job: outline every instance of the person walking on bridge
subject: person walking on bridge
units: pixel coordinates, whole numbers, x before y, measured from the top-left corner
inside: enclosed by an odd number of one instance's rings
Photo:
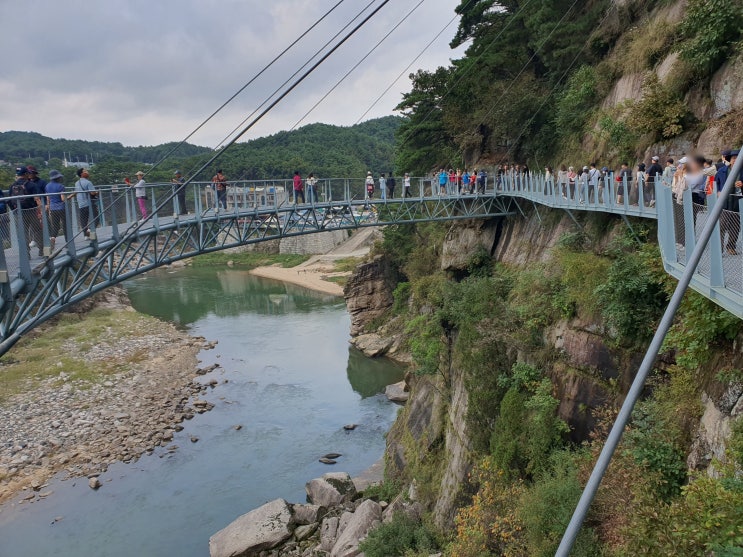
[[[299,171],[298,170],[294,172],[293,183],[294,203],[297,204],[299,203],[300,196],[302,204],[306,203],[305,202],[304,189],[303,181]]]
[[[316,203],[318,200],[316,186],[318,180],[315,178],[313,173],[310,173],[306,181],[307,190],[307,194],[309,203]]]
[[[20,218],[23,230],[25,235],[26,249],[30,257],[30,251],[35,233],[35,226],[37,222],[36,215],[36,204],[35,199],[29,196],[28,186],[29,180],[29,173],[27,167],[23,166],[16,169],[16,179],[10,187],[8,193],[9,197],[14,198],[7,201],[8,207],[13,210],[17,218]]]
[[[144,221],[148,217],[147,206],[147,198],[146,183],[144,179],[144,174],[141,170],[135,174],[138,180],[134,187],[135,195],[140,213],[140,222]]]
[[[394,199],[394,192],[396,185],[396,181],[394,177],[393,172],[389,172],[389,177],[387,181],[387,186],[389,197],[390,199]]]
[[[440,189],[439,191],[440,195],[444,195],[446,193],[446,189],[449,177],[446,171],[442,168],[441,168],[438,176],[438,180]]]
[[[652,208],[655,204],[655,188],[656,180],[660,180],[660,177],[663,173],[663,169],[659,163],[660,158],[656,155],[651,158],[651,164],[646,173],[646,185],[644,193],[645,195],[645,202]]]
[[[403,197],[406,198],[411,197],[410,188],[411,184],[411,180],[409,175],[410,174],[406,173],[404,174],[403,183],[404,194]]]
[[[171,181],[174,185],[178,207],[178,215],[187,215],[188,213],[186,205],[186,190],[184,185],[185,179],[179,170],[176,170]]]
[[[375,185],[373,176],[371,171],[368,171],[365,181],[366,195],[366,199],[373,199],[374,189]]]
[[[381,197],[382,201],[387,199],[387,187],[385,175],[383,172],[380,176],[379,181],[379,185]]]
[[[226,210],[227,208],[227,177],[223,173],[222,169],[220,168],[212,179],[212,185],[216,191],[217,199],[216,209],[219,210],[220,206]]]
[[[51,170],[49,175],[50,181],[46,187],[46,192],[49,196],[46,209],[49,219],[50,226],[49,231],[51,251],[55,249],[56,238],[59,234],[60,229],[61,229],[66,241],[70,240],[67,230],[65,204],[66,196],[64,195],[65,189],[63,182],[63,176],[58,170]]]
[[[47,182],[40,178],[38,170],[32,165],[28,165],[29,180],[26,186],[28,193],[35,196],[34,200],[36,207],[35,222],[33,228],[32,247],[38,247],[38,255],[43,257],[43,231],[42,218],[45,218],[45,212],[46,200],[45,195]]]
[[[98,217],[98,208],[97,203],[98,197],[98,193],[93,184],[89,179],[88,169],[81,168],[76,171],[79,178],[74,187],[75,192],[74,195],[77,202],[78,208],[79,225],[86,238],[90,236],[90,224],[96,225]]]

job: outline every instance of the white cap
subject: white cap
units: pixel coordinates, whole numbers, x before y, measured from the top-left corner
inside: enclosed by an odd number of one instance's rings
[[[687,157],[685,155],[678,160],[679,165],[680,164],[686,164],[688,161]]]

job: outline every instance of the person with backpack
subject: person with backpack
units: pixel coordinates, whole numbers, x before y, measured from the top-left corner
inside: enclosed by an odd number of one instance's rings
[[[50,227],[49,230],[51,251],[55,250],[55,243],[61,229],[66,241],[70,240],[67,230],[65,204],[66,197],[64,193],[65,189],[63,182],[63,176],[58,170],[51,170],[49,175],[50,181],[46,186],[46,192],[49,197],[46,206],[46,211],[49,218]]]
[[[394,199],[394,192],[396,185],[396,181],[394,177],[392,172],[389,172],[389,177],[387,181],[387,187],[390,199]]]
[[[30,174],[25,166],[16,169],[16,179],[9,189],[9,197],[12,197],[7,202],[8,206],[20,216],[25,238],[28,243],[27,252],[30,256],[30,248],[37,245],[34,241],[38,224],[38,220],[36,215],[37,207],[35,198],[29,193],[27,186],[29,182]],[[40,255],[43,255],[42,249],[40,248]]]
[[[76,173],[79,178],[74,187],[74,195],[78,206],[79,226],[87,239],[90,235],[90,225],[96,225],[98,217],[98,206],[97,208],[98,193],[93,184],[89,179],[89,175],[88,170],[84,168],[79,168]]]

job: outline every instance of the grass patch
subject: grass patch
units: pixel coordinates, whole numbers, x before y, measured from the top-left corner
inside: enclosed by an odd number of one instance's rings
[[[308,260],[310,255],[288,254],[268,254],[251,252],[235,253],[214,252],[201,255],[194,258],[192,265],[195,267],[203,267],[224,266],[231,260],[234,266],[244,269],[250,269],[265,266],[279,265],[284,268],[290,268],[295,267]]]
[[[343,287],[347,284],[349,277],[348,275],[342,275],[338,276],[330,276],[322,278],[327,282],[335,283]]]
[[[339,259],[334,262],[335,270],[339,272],[353,272],[362,261],[362,258],[352,257],[348,257],[346,258]]]
[[[123,370],[129,365],[142,360],[147,355],[139,351],[131,354],[123,361],[109,359],[88,361],[82,355],[102,341],[111,344],[125,343],[127,338],[142,337],[162,325],[154,318],[133,312],[107,309],[95,309],[82,317],[76,314],[64,314],[50,325],[35,331],[24,338],[0,359],[0,402],[20,393],[32,390],[41,382],[65,372],[73,380],[91,383]]]

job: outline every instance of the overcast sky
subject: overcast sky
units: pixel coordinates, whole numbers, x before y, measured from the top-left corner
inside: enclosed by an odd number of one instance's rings
[[[72,0],[0,0],[3,32],[0,36],[0,130],[35,131],[53,137],[121,142],[127,145],[149,145],[181,139],[339,0],[119,0],[115,2]],[[458,0],[425,0],[415,13],[382,44],[304,123],[323,122],[341,125],[352,125],[381,93],[453,16]],[[252,130],[246,137],[257,137],[290,128],[326,91],[420,0],[391,0],[375,17]],[[199,145],[215,146],[313,53],[371,0],[346,0],[330,16],[191,141]],[[448,45],[456,30],[455,21],[411,69],[433,69],[462,54],[451,50]],[[410,84],[406,74],[365,119],[390,114]]]

